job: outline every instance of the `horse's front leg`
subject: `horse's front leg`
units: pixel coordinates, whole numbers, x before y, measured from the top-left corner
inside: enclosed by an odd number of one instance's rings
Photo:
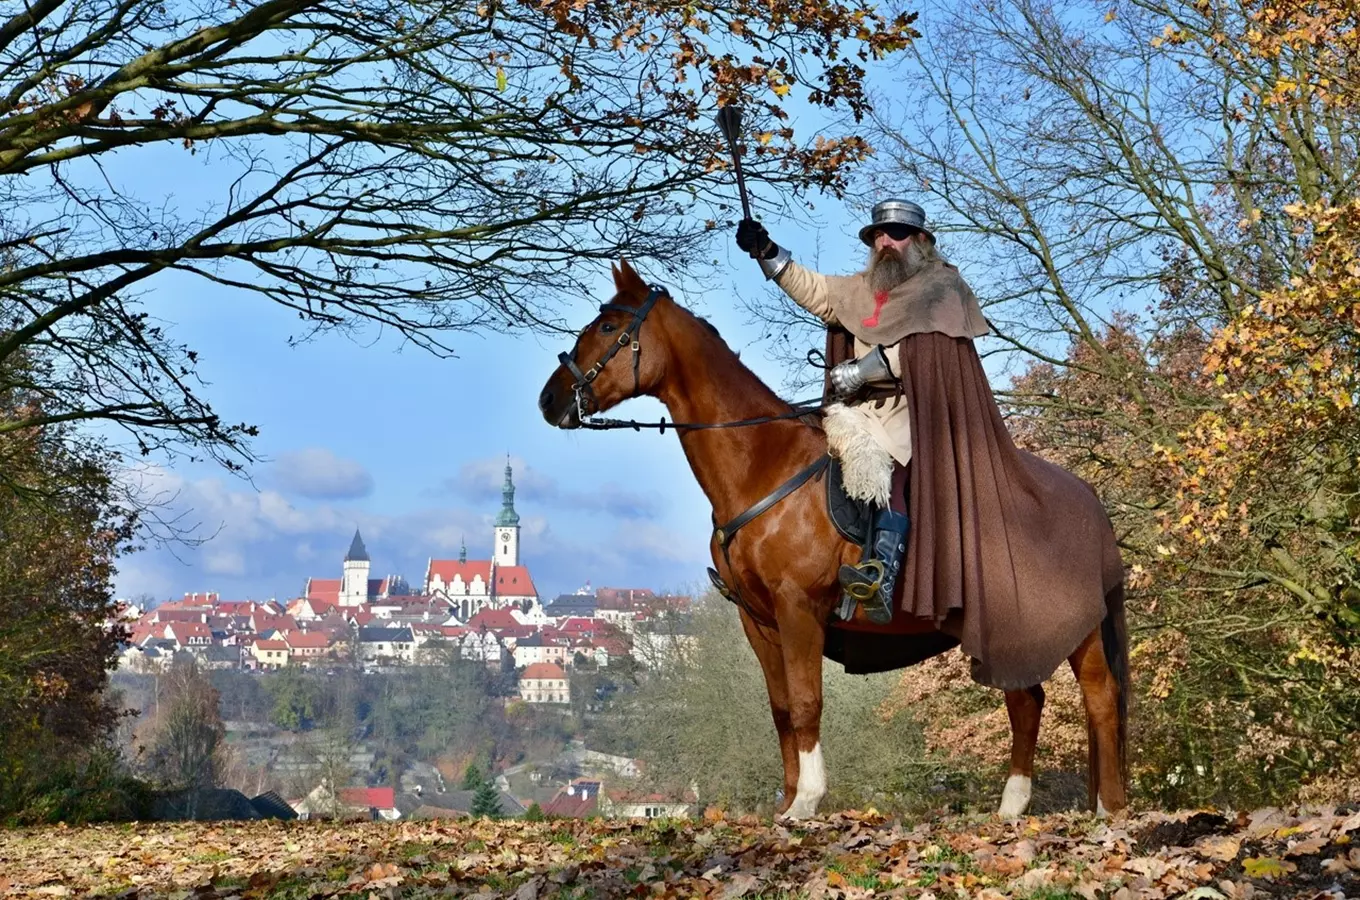
[[[792,728],[797,756],[797,779],[794,799],[786,811],[787,817],[795,820],[813,817],[827,789],[825,769],[820,741],[820,722],[822,710],[822,665],[825,642],[825,624],[814,611],[805,591],[796,586],[786,587],[780,591],[777,615]]]
[[[739,606],[742,626],[764,674],[773,718],[779,740],[784,773],[783,799],[776,812],[778,816],[786,812],[794,800],[799,774],[799,764],[790,710],[789,696],[779,633],[773,629],[760,625]]]
[[[1002,818],[1015,818],[1024,814],[1031,800],[1034,760],[1045,696],[1042,686],[1037,685],[1029,688],[1005,692],[1005,700],[1012,731],[1011,765],[998,813]]]

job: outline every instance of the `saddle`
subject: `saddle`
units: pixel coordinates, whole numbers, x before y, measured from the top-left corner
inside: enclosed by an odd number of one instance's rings
[[[831,456],[826,482],[826,499],[830,517],[839,534],[848,541],[863,547],[870,542],[875,510],[871,502],[850,497],[844,490],[840,459]]]

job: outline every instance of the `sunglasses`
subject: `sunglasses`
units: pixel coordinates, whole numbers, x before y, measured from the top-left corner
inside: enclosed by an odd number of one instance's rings
[[[902,241],[914,234],[920,233],[920,230],[911,226],[900,224],[886,224],[875,228],[874,235],[881,233],[896,241]]]

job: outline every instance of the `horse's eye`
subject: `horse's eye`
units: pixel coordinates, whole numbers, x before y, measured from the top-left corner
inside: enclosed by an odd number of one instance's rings
[[[601,333],[611,333],[616,330],[617,326],[608,322],[602,322],[600,326]]]

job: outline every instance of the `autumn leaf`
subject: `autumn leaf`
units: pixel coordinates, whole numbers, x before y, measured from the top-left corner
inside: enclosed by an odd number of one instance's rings
[[[1229,861],[1235,859],[1240,850],[1241,840],[1231,836],[1211,836],[1200,841],[1196,846],[1197,851],[1206,858],[1221,861]]]
[[[1243,869],[1248,876],[1254,878],[1264,878],[1270,880],[1275,880],[1297,870],[1297,866],[1293,862],[1267,857],[1251,857],[1242,861]]]

